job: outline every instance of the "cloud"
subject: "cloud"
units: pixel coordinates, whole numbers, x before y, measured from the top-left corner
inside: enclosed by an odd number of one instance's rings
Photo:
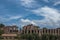
[[[0,20],[1,18],[0,22],[7,22],[12,20],[16,20],[22,17],[23,16],[11,16],[5,17],[7,16],[4,17],[0,16]]]
[[[54,20],[56,22],[58,20],[60,20],[59,17],[60,19],[60,15],[59,11],[53,8],[52,8],[45,6],[46,7],[39,8],[35,10],[32,10],[32,12],[36,13],[34,14],[45,16],[45,18],[49,18]]]
[[[49,0],[48,0],[44,0],[42,1],[49,2]]]
[[[28,19],[21,19],[21,23],[22,22],[26,24],[27,23],[28,24],[32,24],[36,25],[37,24],[33,21]]]
[[[56,6],[60,4],[60,0],[52,0],[54,1],[50,0],[51,3],[53,3],[53,6]]]
[[[32,11],[33,13],[40,16],[41,15],[45,17],[44,19],[38,21],[41,22],[38,24],[40,24],[46,27],[46,26],[55,27],[59,27],[60,25],[60,13],[57,9],[51,8],[47,6],[46,6],[33,10]]]
[[[38,5],[36,1],[34,0],[20,0],[21,5],[28,8],[33,8],[39,6]],[[34,6],[35,7],[33,7],[33,6]]]
[[[2,17],[0,17],[0,22],[4,22],[8,20],[7,19]]]
[[[20,16],[13,16],[9,18],[9,20],[16,19],[18,19],[22,17]]]
[[[60,1],[57,2],[56,3],[55,1],[54,6],[59,5],[60,5]]]

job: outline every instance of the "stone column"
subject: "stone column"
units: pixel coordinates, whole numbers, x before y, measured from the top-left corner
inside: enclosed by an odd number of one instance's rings
[[[60,31],[59,33],[60,29],[58,29],[58,35],[60,35]]]
[[[47,34],[50,34],[48,32],[48,28],[47,30]]]
[[[30,35],[32,33],[30,29]]]
[[[15,40],[13,36],[12,39],[13,40]]]
[[[23,30],[24,32],[23,33],[25,34],[25,30]]]
[[[28,31],[27,29],[27,33],[28,35]]]
[[[4,37],[4,40],[6,40],[6,37]]]

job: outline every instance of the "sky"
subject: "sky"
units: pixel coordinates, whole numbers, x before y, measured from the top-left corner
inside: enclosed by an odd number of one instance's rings
[[[31,24],[39,26],[41,28],[45,27],[50,28],[55,28],[60,27],[60,0],[0,0],[0,23],[2,23],[6,25],[17,25],[19,27],[23,27],[25,25]]]

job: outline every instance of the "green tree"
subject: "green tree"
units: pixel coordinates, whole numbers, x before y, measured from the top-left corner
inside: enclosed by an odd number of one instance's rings
[[[0,38],[1,40],[2,38],[1,34],[2,35],[4,33],[3,30],[0,30]]]
[[[1,35],[5,32],[3,30],[0,30],[0,35]]]
[[[0,28],[4,27],[5,25],[4,24],[0,24]]]
[[[41,40],[48,40],[48,35],[44,34],[41,36]]]
[[[57,40],[58,39],[57,35],[48,35],[44,34],[43,36],[42,34],[41,40]]]
[[[57,36],[55,34],[53,37],[54,39],[52,40],[57,40]]]
[[[23,34],[19,37],[22,39],[31,40],[40,40],[40,39],[39,35],[35,34]]]
[[[2,39],[2,36],[1,36],[4,32],[5,31],[1,30],[1,28],[5,26],[4,24],[0,24],[0,34],[0,39]]]
[[[53,40],[53,35],[49,35],[49,40]]]
[[[58,38],[56,39],[60,40],[60,35],[56,37]]]
[[[49,35],[48,38],[49,36],[49,40],[57,40],[57,35]]]

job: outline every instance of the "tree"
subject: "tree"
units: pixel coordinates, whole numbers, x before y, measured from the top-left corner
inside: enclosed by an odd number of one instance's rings
[[[40,38],[38,34],[23,34],[19,37],[22,39],[31,40],[40,40]]]
[[[4,38],[1,36],[4,32],[3,30],[2,30],[0,30],[0,39]]]
[[[57,40],[57,36],[55,36],[57,35],[53,36],[53,40]]]
[[[49,35],[49,40],[53,40],[53,35]]]
[[[60,35],[56,37],[58,38],[56,39],[60,40]]]
[[[1,28],[5,26],[4,24],[0,24],[0,34],[0,39],[2,39],[2,36],[1,36],[4,32],[5,31],[1,30]]]
[[[0,24],[0,28],[4,27],[5,25],[4,24]]]
[[[3,30],[0,30],[0,35],[4,33]]]
[[[60,37],[57,37],[57,35],[48,35],[44,34],[43,36],[42,34],[41,40],[56,40]]]
[[[40,40],[40,36],[37,34],[33,34],[34,40]]]
[[[44,34],[41,36],[41,40],[48,40],[48,35]]]

